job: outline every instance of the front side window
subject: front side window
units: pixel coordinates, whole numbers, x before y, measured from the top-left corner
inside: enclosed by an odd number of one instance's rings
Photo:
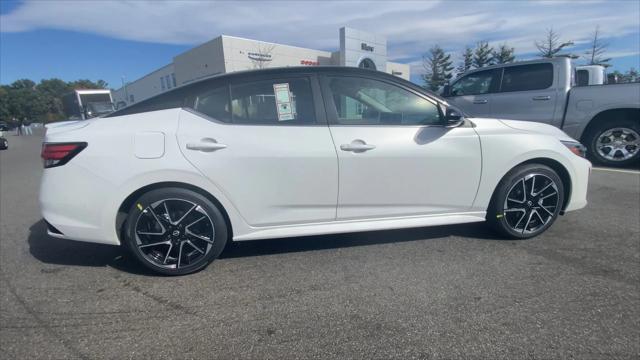
[[[436,104],[422,97],[400,87],[381,81],[356,77],[334,77],[329,79],[329,88],[332,94],[337,114],[337,123],[345,125],[420,125],[441,124],[441,119],[439,110]]]
[[[491,69],[486,71],[479,71],[465,76],[453,84],[450,92],[451,96],[475,95],[486,94],[490,92],[495,72]]]
[[[287,125],[314,124],[316,120],[312,92],[309,80],[305,78],[295,79],[267,80],[231,85],[231,110],[233,123],[264,125],[276,124]]]
[[[541,64],[535,64],[505,67],[504,70],[501,86],[501,92],[525,91],[546,89],[552,85],[553,79],[553,65],[550,63],[545,63]]]

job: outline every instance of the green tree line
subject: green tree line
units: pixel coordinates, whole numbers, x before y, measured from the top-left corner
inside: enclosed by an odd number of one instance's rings
[[[495,48],[489,45],[488,41],[480,41],[474,47],[466,46],[460,55],[460,61],[457,67],[454,67],[454,60],[444,51],[442,47],[436,44],[429,49],[423,57],[423,65],[425,72],[422,76],[425,88],[436,92],[452,79],[470,70],[497,64],[510,63],[516,61],[515,48],[504,43]],[[600,29],[597,25],[591,37],[590,46],[581,56],[566,51],[574,45],[574,41],[563,41],[560,34],[552,28],[547,30],[543,38],[535,41],[534,45],[538,51],[538,56],[542,58],[551,58],[563,56],[575,59],[582,57],[588,65],[601,65],[608,68],[611,59],[604,56],[609,44],[602,40]],[[631,68],[625,72],[615,71],[611,74],[620,82],[633,82],[640,81],[637,70]]]
[[[67,82],[56,78],[44,79],[37,84],[33,81],[28,79],[20,79],[8,85],[0,85],[0,120],[10,123],[25,120],[29,122],[48,122],[64,120],[66,117],[63,111],[62,102],[62,97],[66,94],[76,89],[104,89],[108,88],[107,82],[100,80],[95,82],[85,79]]]

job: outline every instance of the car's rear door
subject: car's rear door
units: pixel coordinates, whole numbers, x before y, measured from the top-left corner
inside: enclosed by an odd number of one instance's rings
[[[327,114],[339,161],[339,184],[338,219],[359,219],[454,213],[468,211],[472,204],[478,187],[481,169],[481,152],[479,138],[471,126],[448,128],[442,126],[442,114],[436,102],[426,96],[387,78],[378,79],[373,72],[371,76],[344,76],[339,74],[334,75],[328,74],[322,77],[323,93],[327,107]]]
[[[335,219],[336,212],[338,179],[336,153],[326,121],[322,106],[316,106],[315,96],[319,96],[317,78],[310,76],[295,76],[283,74],[258,78],[246,77],[204,88],[194,94],[189,102],[194,109],[182,112],[178,134],[180,146],[186,158],[225,193],[249,225],[261,226],[330,221]]]
[[[550,63],[540,63],[508,66],[503,68],[500,85],[497,92],[493,94],[491,100],[492,106],[491,111],[492,117],[507,119],[532,121],[545,123],[560,126],[554,119],[561,119],[561,114],[555,114],[563,106],[558,104],[558,99],[562,97],[554,83],[557,82],[557,71],[554,71],[554,64]]]

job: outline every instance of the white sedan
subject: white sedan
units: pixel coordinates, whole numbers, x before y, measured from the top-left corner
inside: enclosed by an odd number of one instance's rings
[[[442,99],[409,82],[381,72],[343,67],[305,67],[231,73],[189,84],[115,112],[107,117],[49,126],[43,146],[44,171],[40,194],[41,210],[51,236],[114,245],[125,244],[145,266],[165,274],[187,274],[203,268],[221,253],[227,242],[249,240],[488,221],[503,238],[528,238],[544,232],[561,213],[585,207],[590,163],[582,157],[585,148],[558,129],[544,124],[466,117]]]

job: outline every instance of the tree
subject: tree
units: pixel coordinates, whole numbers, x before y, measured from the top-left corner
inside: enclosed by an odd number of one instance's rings
[[[468,46],[466,46],[464,51],[462,55],[462,61],[456,69],[457,75],[460,75],[470,70],[473,66],[473,50]]]
[[[609,44],[601,40],[600,35],[599,26],[596,26],[595,30],[592,37],[591,45],[589,50],[585,52],[586,57],[589,65],[600,65],[606,67],[612,66],[608,63],[612,58],[604,58],[603,56]]]
[[[492,52],[492,59],[495,64],[501,64],[510,63],[516,60],[514,55],[515,49],[512,47],[508,47],[506,43],[499,46],[500,47]]]
[[[480,41],[482,42],[478,42],[474,51],[473,64],[476,68],[480,68],[494,64],[493,63],[492,55],[493,51],[493,48],[489,46],[488,42],[484,41]]]
[[[423,57],[423,66],[427,72],[422,76],[425,83],[425,87],[433,91],[437,91],[449,81],[453,76],[452,72],[453,68],[452,64],[451,55],[445,53],[443,49],[438,44],[429,49],[429,51]]]
[[[87,79],[81,79],[71,82],[69,82],[68,85],[70,88],[70,90],[75,89],[104,89],[108,88],[108,84],[107,82],[103,80],[99,80],[95,82],[92,81]]]
[[[549,28],[547,32],[545,39],[540,41],[535,41],[535,45],[538,50],[541,57],[547,58],[551,58],[556,57],[561,55],[559,54],[564,48],[572,46],[574,44],[572,41],[562,42],[560,40],[560,35],[553,30],[553,28]]]

